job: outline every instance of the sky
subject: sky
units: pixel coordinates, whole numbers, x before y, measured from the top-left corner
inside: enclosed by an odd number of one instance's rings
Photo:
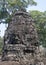
[[[37,2],[37,6],[30,6],[29,5],[28,10],[38,10],[43,12],[46,11],[46,0],[33,0]]]
[[[46,0],[33,0],[37,2],[37,6],[29,6],[27,9],[27,11],[32,10],[38,10],[43,12],[46,11]],[[6,27],[7,29],[6,24],[0,24],[0,36],[3,37],[6,29]]]

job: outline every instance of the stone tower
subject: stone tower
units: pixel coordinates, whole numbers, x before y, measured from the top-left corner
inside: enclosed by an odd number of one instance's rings
[[[13,15],[12,19],[13,20],[9,22],[7,29],[5,32],[4,39],[4,43],[2,56],[2,60],[6,61],[4,60],[10,61],[8,60],[14,61],[18,61],[19,63],[20,59],[22,62],[22,60],[28,62],[33,62],[31,61],[30,61],[32,57],[34,57],[35,52],[36,54],[35,50],[36,51],[38,46],[39,46],[37,33],[33,19],[31,17],[27,12],[18,11]]]

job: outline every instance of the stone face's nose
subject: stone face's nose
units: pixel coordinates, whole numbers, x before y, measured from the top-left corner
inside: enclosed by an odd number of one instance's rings
[[[15,40],[18,40],[18,37],[16,35]]]

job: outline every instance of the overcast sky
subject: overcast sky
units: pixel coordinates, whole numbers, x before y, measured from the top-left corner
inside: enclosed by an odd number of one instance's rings
[[[33,7],[29,6],[27,10],[29,11],[30,10],[38,10],[43,12],[46,11],[46,0],[34,0],[37,2],[37,6],[31,6]],[[4,32],[6,28],[5,25],[6,24],[0,24],[0,36],[3,37],[5,32]]]

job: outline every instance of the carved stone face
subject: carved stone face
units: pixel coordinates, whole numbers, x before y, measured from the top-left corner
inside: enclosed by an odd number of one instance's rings
[[[20,43],[19,36],[17,34],[13,34],[13,33],[9,36],[9,39],[8,43],[11,44],[16,44]]]
[[[24,59],[27,59],[28,61],[26,62],[30,61],[29,62],[31,61],[31,57],[30,54],[33,54],[35,49],[35,45],[37,48],[36,43],[37,45],[37,34],[35,33],[37,33],[32,19],[30,16],[27,16],[29,15],[23,12],[21,13],[22,12],[17,12],[14,16],[11,22],[9,22],[7,30],[5,33],[4,46],[4,51],[3,56],[7,59],[14,60],[16,60],[17,57],[17,60],[21,61],[19,60],[21,59],[25,61]],[[12,55],[13,59],[10,59],[12,58],[8,57],[9,56],[11,55],[12,53],[13,57]],[[4,53],[7,53],[6,56],[8,54],[8,56],[7,56],[6,58]],[[15,58],[13,54],[17,55],[15,56]],[[25,65],[26,65],[28,64],[23,64]],[[23,63],[23,61],[21,62]],[[33,63],[32,65],[34,65]],[[6,49],[6,52],[5,51]],[[7,50],[8,50],[8,51],[7,52]],[[2,59],[3,59],[3,58],[2,57]],[[28,58],[29,58],[30,59],[28,59]],[[4,58],[4,60],[5,60],[5,59]],[[30,63],[30,65],[31,65],[31,64]]]

